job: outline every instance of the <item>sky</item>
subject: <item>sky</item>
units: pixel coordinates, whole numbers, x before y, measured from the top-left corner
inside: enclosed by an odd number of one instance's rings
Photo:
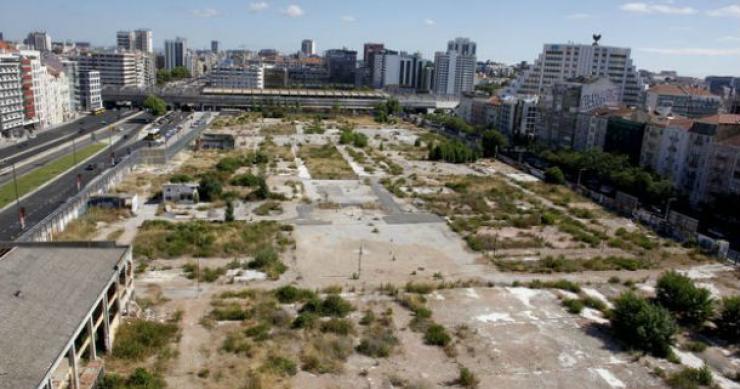
[[[544,44],[572,42],[589,44],[593,33],[603,34],[601,44],[632,48],[634,62],[639,69],[658,70],[677,70],[680,74],[701,77],[709,74],[740,75],[740,0],[661,0],[648,2],[609,0],[246,0],[145,0],[112,1],[108,0],[4,0],[0,17],[0,30],[8,40],[20,40],[31,30],[45,30],[56,40],[89,41],[95,45],[115,46],[115,31],[146,27],[153,30],[155,48],[162,47],[164,40],[180,36],[187,38],[191,48],[208,48],[211,40],[220,40],[222,48],[242,48],[249,49],[274,48],[284,52],[298,52],[302,38],[315,39],[319,50],[346,47],[361,51],[364,42],[383,42],[390,49],[421,53],[431,59],[435,51],[445,50],[447,41],[458,36],[469,37],[478,43],[478,59],[509,63],[534,60]]]

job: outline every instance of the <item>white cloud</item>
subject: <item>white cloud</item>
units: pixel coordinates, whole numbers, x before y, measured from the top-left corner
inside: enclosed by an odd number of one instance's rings
[[[192,15],[197,17],[208,18],[218,16],[220,13],[216,10],[212,8],[206,8],[202,9],[195,9],[191,11]]]
[[[343,22],[348,23],[352,23],[356,21],[356,19],[354,16],[348,15],[343,15],[345,16],[341,16],[340,20]]]
[[[663,14],[686,15],[692,15],[697,13],[697,10],[691,7],[685,6],[686,7],[672,5],[672,3],[664,4],[659,4],[640,2],[624,3],[620,8],[622,11],[634,13],[647,14]]]
[[[249,8],[249,12],[254,13],[258,13],[266,10],[269,8],[269,4],[266,2],[262,1],[260,2],[256,2],[250,3]]]
[[[573,14],[567,15],[567,19],[575,20],[579,20],[588,19],[592,17],[591,15],[584,13],[577,13]]]
[[[432,19],[428,18],[424,20],[424,24],[430,26],[435,25],[436,23],[436,21]]]
[[[640,51],[648,53],[679,56],[711,56],[715,57],[728,56],[740,56],[740,48],[728,49],[698,48],[673,48],[669,49],[665,48],[641,48]]]
[[[303,9],[300,6],[293,4],[282,10],[282,14],[289,17],[294,18],[296,18],[304,15],[305,13]]]
[[[713,10],[707,11],[707,15],[715,17],[736,17],[740,18],[740,3],[735,5],[731,5]]]

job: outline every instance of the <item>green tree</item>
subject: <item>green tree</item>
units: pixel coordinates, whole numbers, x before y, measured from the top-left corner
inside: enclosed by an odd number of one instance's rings
[[[379,123],[387,123],[389,118],[388,119],[389,114],[387,104],[383,103],[380,103],[375,106],[375,109],[374,120]]]
[[[663,274],[658,280],[656,286],[656,299],[659,304],[674,313],[681,322],[692,325],[702,325],[713,313],[713,304],[710,293],[707,289],[697,287],[691,279],[674,271],[670,271]]]
[[[508,144],[508,139],[500,132],[494,129],[486,130],[482,135],[481,140],[481,145],[483,157],[490,158],[496,156],[497,151],[507,146]]]
[[[545,172],[545,182],[553,184],[565,184],[565,178],[564,174],[560,168],[556,167],[549,167]]]
[[[165,101],[158,97],[154,95],[149,95],[144,102],[144,108],[149,109],[153,115],[158,116],[164,115],[167,111],[167,105]]]
[[[219,198],[223,191],[222,182],[218,178],[213,175],[207,175],[202,177],[198,187],[199,198],[204,201],[213,201]]]
[[[387,108],[387,112],[392,115],[395,115],[399,114],[402,110],[400,102],[396,99],[394,98],[389,98],[385,103]]]
[[[611,317],[611,324],[614,334],[623,342],[630,347],[648,352],[661,357],[667,356],[674,341],[674,336],[677,330],[676,324],[670,312],[662,307],[654,305],[630,291],[619,296],[615,302]]]

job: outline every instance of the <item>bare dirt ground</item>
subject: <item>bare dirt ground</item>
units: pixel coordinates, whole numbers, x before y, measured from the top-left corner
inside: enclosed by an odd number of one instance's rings
[[[535,280],[569,279],[582,285],[584,294],[608,302],[629,288],[650,295],[656,279],[666,268],[680,268],[719,297],[738,293],[737,273],[731,268],[711,262],[700,256],[689,258],[689,251],[658,239],[657,247],[641,248],[637,236],[618,246],[613,242],[619,229],[649,235],[647,230],[567,191],[546,192],[527,176],[500,162],[486,161],[463,166],[413,159],[423,153],[414,144],[425,132],[417,128],[380,128],[365,118],[356,118],[355,128],[370,138],[365,162],[356,161],[353,146],[339,145],[339,154],[358,178],[350,180],[317,180],[297,155],[301,144],[319,145],[338,142],[339,131],[328,126],[324,134],[303,134],[308,122],[297,122],[294,132],[275,121],[267,132],[262,125],[243,125],[237,129],[239,151],[226,153],[187,153],[167,169],[145,168],[125,183],[129,191],[147,180],[154,183],[139,190],[147,196],[173,172],[211,169],[221,156],[259,149],[267,134],[277,146],[294,157],[264,169],[270,189],[286,197],[278,201],[281,211],[257,216],[256,211],[265,201],[235,200],[236,220],[276,220],[291,226],[295,247],[280,258],[289,268],[277,281],[250,278],[240,272],[229,272],[215,281],[197,284],[184,277],[182,266],[193,259],[154,260],[137,279],[137,298],[146,298],[160,290],[165,300],[149,308],[144,316],[183,310],[177,355],[161,373],[172,388],[430,388],[456,386],[461,365],[471,370],[480,382],[478,388],[666,388],[662,379],[652,373],[656,365],[669,371],[679,369],[666,361],[627,353],[610,340],[604,315],[590,308],[579,315],[569,314],[560,302],[567,292],[511,286]],[[248,288],[265,291],[289,284],[315,291],[337,286],[355,309],[348,317],[356,331],[348,337],[356,348],[364,331],[360,321],[368,307],[378,313],[392,309],[391,322],[399,345],[386,357],[371,357],[351,351],[337,371],[322,374],[302,368],[303,354],[315,336],[288,328],[276,329],[250,356],[225,352],[222,347],[230,333],[246,331],[247,320],[206,323],[221,293]],[[516,225],[510,220],[488,220],[486,224],[459,230],[453,219],[462,213],[467,218],[487,215],[454,198],[436,214],[430,204],[441,196],[460,196],[467,202],[485,177],[493,177],[519,199],[509,216],[525,215],[535,207],[545,211],[557,211],[583,225],[577,227],[606,237],[591,247],[556,225]],[[403,289],[407,282],[455,283],[474,279],[474,283],[449,285],[424,296],[432,318],[452,334],[452,346],[442,348],[425,344],[423,334],[414,330],[414,315],[393,296],[377,291],[381,285]],[[495,260],[535,263],[559,255],[571,262],[601,257],[656,258],[658,266],[633,269],[579,270],[564,272],[509,271],[496,267]],[[184,214],[158,213],[157,205],[146,205],[136,217],[107,226],[97,234],[101,240],[115,229],[123,230],[117,242],[129,244],[143,221],[158,218],[174,221],[197,219],[222,220],[225,204],[215,203],[181,208]],[[681,352],[683,365],[708,362],[718,377],[740,369],[740,360],[722,345],[711,345],[704,353]],[[466,236],[476,234],[523,241],[536,238],[539,246],[473,250]],[[297,362],[295,375],[279,377],[265,373],[260,361],[271,351]],[[466,177],[473,183],[466,194],[451,184],[450,177]],[[201,258],[201,266],[222,267],[235,258]],[[495,200],[487,199],[472,205],[501,213]],[[299,304],[279,305],[293,320],[298,314]],[[264,373],[269,377],[257,387],[248,377]],[[725,379],[719,387],[735,389],[738,385]]]

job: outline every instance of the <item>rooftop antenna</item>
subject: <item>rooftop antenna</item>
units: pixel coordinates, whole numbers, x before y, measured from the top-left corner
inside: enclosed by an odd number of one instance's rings
[[[593,41],[593,46],[599,46],[599,41],[601,40],[602,36],[601,34],[593,34],[593,38],[594,42]]]

